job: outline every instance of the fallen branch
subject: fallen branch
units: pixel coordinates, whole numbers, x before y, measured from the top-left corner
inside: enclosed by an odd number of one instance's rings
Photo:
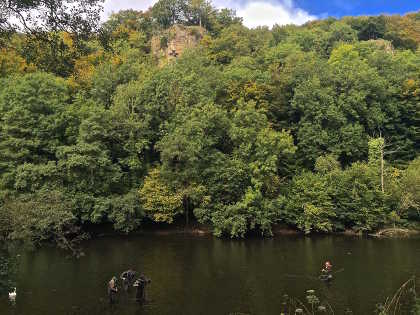
[[[378,237],[406,237],[412,235],[419,234],[420,232],[420,231],[407,229],[399,228],[386,228],[388,229],[384,229],[372,234],[368,234],[371,236]]]

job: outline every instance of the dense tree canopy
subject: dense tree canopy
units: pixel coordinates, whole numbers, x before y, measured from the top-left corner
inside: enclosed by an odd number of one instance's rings
[[[127,232],[137,229],[144,220],[173,223],[181,219],[210,225],[216,235],[243,237],[251,230],[269,236],[275,224],[287,224],[308,233],[345,230],[370,231],[392,224],[411,226],[420,220],[419,174],[420,134],[420,86],[419,13],[401,16],[352,17],[314,21],[301,26],[290,25],[251,29],[246,28],[232,10],[217,10],[205,0],[160,0],[147,12],[128,10],[113,14],[96,32],[93,23],[97,17],[99,1],[11,1],[0,5],[5,18],[35,8],[43,15],[51,5],[59,21],[53,22],[45,14],[36,26],[49,40],[34,40],[33,32],[13,29],[4,18],[0,24],[9,34],[1,34],[0,65],[0,223],[0,238],[60,241],[78,233],[77,225],[91,223],[112,223],[116,230]],[[202,30],[199,43],[170,62],[152,51],[152,43],[175,25],[182,24],[193,33]],[[72,18],[61,24],[69,13]]]
[[[102,0],[2,0],[0,3],[0,32],[11,32],[17,29],[34,35],[49,31],[65,31],[80,36],[86,37],[97,28],[97,24],[102,7],[101,6]]]

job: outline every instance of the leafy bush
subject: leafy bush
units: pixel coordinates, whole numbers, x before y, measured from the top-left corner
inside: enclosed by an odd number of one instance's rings
[[[78,249],[77,245],[82,240],[86,238],[86,234],[83,233],[78,226],[76,217],[71,213],[71,203],[61,192],[44,190],[34,194],[22,195],[17,198],[10,199],[6,199],[2,205],[0,213],[1,221],[6,223],[7,229],[6,239],[27,242],[37,245],[44,241],[54,241],[58,246],[72,251],[77,254]]]

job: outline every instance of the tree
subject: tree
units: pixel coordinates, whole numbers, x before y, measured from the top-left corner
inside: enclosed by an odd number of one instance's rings
[[[43,241],[50,240],[54,241],[58,246],[64,249],[69,250],[76,255],[80,254],[79,242],[85,239],[87,235],[81,231],[80,227],[76,223],[76,217],[72,214],[71,203],[62,192],[45,190],[39,190],[36,194],[28,195],[22,195],[17,198],[7,199],[6,198],[1,210],[0,219],[6,219],[10,225],[10,230],[7,236],[8,239],[26,242],[36,245],[40,245]]]
[[[235,12],[229,9],[224,9],[218,10],[214,8],[211,2],[206,0],[159,0],[152,8],[151,12],[153,20],[163,29],[166,29],[176,24],[190,25],[194,25],[206,28],[209,31],[214,34],[219,33],[222,29],[227,27],[232,24],[241,24],[241,18],[237,18]]]
[[[382,137],[374,139],[370,139],[368,144],[369,148],[369,159],[368,157],[369,164],[372,169],[376,169],[380,175],[381,189],[382,193],[384,193],[384,151],[385,143],[384,139]]]
[[[4,1],[0,1],[0,34],[6,32],[13,32],[19,30],[35,36],[44,36],[51,32],[57,32],[61,31],[68,32],[77,39],[87,39],[92,32],[97,29],[102,9],[102,0],[29,0],[16,0]]]
[[[24,74],[30,72],[34,72],[37,68],[32,64],[28,64],[24,58],[19,55],[15,49],[8,49],[4,48],[0,50],[0,76],[5,77],[11,75],[20,74]]]
[[[307,234],[313,231],[322,232],[331,232],[334,227],[333,221],[336,216],[335,209],[331,196],[331,193],[328,181],[321,175],[307,172],[293,178],[290,190],[287,194],[290,196],[286,206],[286,214],[281,218],[290,224],[296,224],[298,228],[302,230]]]
[[[381,76],[386,80],[388,95],[383,104],[385,115],[383,123],[379,127],[383,135],[386,135],[387,149],[388,152],[394,152],[389,154],[389,158],[396,165],[404,165],[409,161],[415,159],[419,151],[420,145],[418,139],[420,127],[420,111],[418,106],[420,97],[420,82],[417,78],[420,70],[420,56],[408,51],[382,54],[376,53],[371,54],[371,62],[377,63],[378,69],[381,69]],[[385,61],[387,65],[384,67]]]
[[[163,29],[166,29],[175,24],[184,24],[187,20],[186,14],[188,10],[187,0],[159,0],[152,8],[152,16]]]
[[[109,220],[114,223],[114,229],[121,232],[128,233],[137,230],[140,226],[143,219],[146,215],[137,191],[134,189],[125,194],[113,196],[112,205],[108,215]]]
[[[321,156],[316,159],[315,166],[314,168],[317,173],[324,174],[328,174],[333,172],[334,171],[341,169],[341,165],[340,164],[335,156],[330,154],[331,155],[327,155]]]
[[[150,171],[148,176],[146,177],[143,185],[139,192],[141,200],[142,199],[144,208],[149,215],[157,222],[161,222],[172,223],[177,214],[183,213],[183,197],[182,193],[177,192],[171,189],[162,179],[158,168],[155,168]]]
[[[342,22],[336,22],[331,24],[328,31],[325,36],[325,45],[324,49],[327,56],[329,56],[331,52],[335,46],[341,43],[347,43],[351,44],[357,41],[357,32],[348,25]]]
[[[17,167],[25,163],[42,164],[55,159],[55,154],[58,147],[66,142],[65,128],[66,124],[64,113],[70,102],[70,94],[69,87],[64,80],[45,73],[36,73],[17,78],[7,79],[5,86],[0,91],[0,148],[1,152],[0,159],[0,168],[2,172],[0,185],[2,189],[14,190]]]
[[[380,77],[376,69],[369,66],[352,45],[345,44],[339,46],[332,52],[327,65],[327,71],[322,71],[303,81],[295,89],[292,104],[294,111],[290,114],[298,118],[297,128],[298,152],[306,166],[312,167],[317,157],[327,152],[335,154],[344,165],[348,165],[352,162],[366,157],[367,149],[368,133],[373,134],[386,120],[387,105],[386,94],[386,81]]]
[[[206,201],[205,186],[201,174],[212,161],[214,158],[218,158],[219,151],[223,151],[227,150],[228,143],[223,143],[223,139],[227,139],[226,134],[228,126],[228,120],[225,111],[212,104],[198,106],[187,113],[187,108],[181,109],[177,112],[170,126],[167,134],[161,139],[157,145],[157,149],[160,151],[162,164],[162,173],[172,184],[178,192],[182,193],[183,204],[185,209],[185,213],[187,224],[191,209],[194,207],[202,207]]]
[[[100,14],[102,10],[102,0],[6,0],[1,0],[0,5],[0,47],[8,45],[10,36],[16,34],[22,35],[22,55],[29,64],[33,63],[40,69],[62,76],[67,77],[73,69],[75,59],[90,52],[87,41],[93,37],[99,28]]]
[[[305,24],[247,29],[232,9],[215,9],[207,0],[160,0],[148,11],[125,10],[114,14],[102,25],[95,25],[100,7],[100,0],[42,0],[30,1],[13,0],[0,2],[2,35],[0,54],[0,213],[17,214],[16,223],[32,215],[31,230],[39,234],[38,228],[46,222],[51,228],[39,228],[52,237],[61,217],[74,225],[86,223],[112,223],[115,230],[127,233],[140,227],[144,217],[167,224],[181,218],[211,225],[216,236],[244,237],[251,230],[270,236],[273,224],[282,221],[306,232],[343,230],[372,231],[392,221],[402,225],[418,219],[417,182],[417,160],[420,150],[420,90],[419,15],[330,18]],[[186,50],[177,58],[169,60],[151,50],[152,37],[180,30],[173,24],[206,28],[198,46]],[[9,224],[1,224],[0,236],[6,237],[19,230]],[[50,213],[62,201],[65,212]],[[41,213],[32,213],[30,207],[36,207]]]
[[[97,67],[96,70],[92,76],[92,82],[90,90],[88,91],[93,100],[102,104],[105,108],[109,108],[112,103],[112,97],[118,86],[136,79],[139,74],[139,64],[135,62],[119,63],[115,64],[111,62],[106,62]]]
[[[109,112],[97,106],[83,109],[80,111],[86,115],[79,125],[79,131],[76,139],[76,143],[59,147],[56,154],[58,160],[57,164],[59,168],[63,173],[63,183],[67,193],[73,196],[74,208],[74,212],[81,221],[103,222],[106,218],[112,206],[111,198],[113,194],[124,192],[126,187],[122,183],[123,173],[119,164],[114,162],[112,154],[117,155],[117,152],[112,152],[113,139],[111,130],[111,118]]]
[[[353,19],[351,23],[352,28],[358,31],[358,37],[360,41],[374,39],[383,38],[386,30],[385,18],[382,14],[381,16],[376,16],[362,17],[358,19]]]
[[[187,19],[189,24],[207,28],[208,30],[211,26],[210,23],[210,17],[213,13],[214,10],[210,2],[206,0],[188,0],[188,4],[189,10]]]
[[[193,205],[196,218],[201,222],[211,222],[215,226],[215,235],[227,234],[233,237],[243,237],[249,229],[259,228],[263,233],[270,234],[275,215],[274,209],[270,207],[270,201],[276,194],[278,179],[278,169],[282,158],[292,155],[295,149],[290,135],[287,131],[278,132],[270,128],[267,118],[263,110],[256,109],[255,104],[251,103],[241,105],[229,115],[224,109],[214,104],[197,106],[190,110],[186,108],[178,111],[167,133],[157,145],[161,152],[162,174],[176,187],[176,191],[184,193],[186,210]],[[233,192],[227,196],[226,191]]]
[[[211,58],[221,64],[229,64],[235,57],[244,56],[249,56],[255,51],[259,48],[254,41],[256,38],[252,38],[252,32],[245,27],[240,24],[232,24],[232,25],[222,30],[220,35],[212,40],[209,45],[210,50]]]
[[[98,35],[98,39],[106,51],[110,51],[118,55],[126,53],[127,45],[127,41],[131,49],[134,47],[139,48],[147,54],[150,50],[150,42],[149,42],[153,35],[155,24],[152,19],[150,11],[143,12],[130,9],[131,10],[122,10],[116,13],[111,14],[111,15],[107,21],[103,23]]]
[[[211,17],[211,23],[210,32],[214,35],[219,35],[222,30],[234,24],[238,24],[241,25],[242,23],[242,18],[236,16],[236,12],[233,9],[223,8],[222,9],[213,11],[213,15]]]
[[[152,30],[149,29],[152,28],[152,22],[150,16],[150,12],[137,11],[132,9],[122,10],[116,13],[111,14],[107,21],[103,24],[102,29],[107,31],[111,33],[114,32],[120,28],[124,28],[135,31],[142,31],[148,33]]]
[[[420,217],[420,158],[417,158],[410,163],[408,167],[404,172],[401,181],[401,188],[402,192],[401,197],[401,209],[404,213],[409,210],[413,210],[417,213],[417,217]]]
[[[346,227],[361,231],[371,231],[380,227],[386,222],[389,211],[385,203],[385,196],[382,192],[380,186],[380,180],[378,174],[378,169],[370,167],[367,163],[356,162],[343,171],[337,172],[333,172],[329,178],[329,184],[332,188],[332,195],[336,210],[337,217],[342,228]]]

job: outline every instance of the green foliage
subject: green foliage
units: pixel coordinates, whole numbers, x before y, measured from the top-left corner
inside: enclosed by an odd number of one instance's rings
[[[385,18],[382,14],[381,16],[375,16],[365,17],[358,19],[354,19],[351,24],[354,29],[358,31],[358,36],[359,40],[368,40],[382,38],[384,37],[386,27],[385,22]]]
[[[201,26],[213,33],[218,34],[222,29],[234,24],[241,24],[241,19],[235,16],[235,12],[229,9],[223,9],[219,10],[214,7],[211,2],[203,0],[158,0],[151,9],[151,15],[153,19],[157,24],[157,28],[166,29],[176,24],[191,25]]]
[[[157,222],[163,222],[172,223],[174,218],[177,214],[182,213],[182,209],[183,197],[181,193],[174,192],[171,188],[166,185],[161,178],[160,170],[156,168],[151,170],[149,174],[145,179],[143,186],[139,192],[142,200],[144,208],[149,215]]]
[[[3,1],[0,4],[0,47],[9,47],[10,39],[14,34],[20,37],[22,57],[30,64],[35,62],[39,69],[67,77],[73,70],[75,59],[86,54],[88,50],[86,41],[95,36],[100,24],[100,14],[102,10],[102,0],[56,0],[52,1],[46,0],[12,0],[7,2]]]
[[[162,138],[158,145],[161,151],[162,167],[166,178],[170,180],[171,184],[176,186],[178,191],[184,191],[184,196],[190,199],[193,205],[197,208],[194,212],[200,222],[211,221],[214,225],[216,234],[229,233],[232,237],[243,236],[250,229],[257,227],[266,234],[271,232],[271,225],[274,216],[269,208],[269,201],[265,200],[264,196],[270,197],[275,187],[279,161],[281,157],[293,154],[294,148],[290,134],[286,132],[277,132],[271,129],[263,111],[256,109],[253,103],[241,105],[237,110],[230,114],[221,108],[212,104],[195,107],[190,113],[180,112],[181,116],[175,116],[174,121],[169,133]],[[191,198],[190,194],[192,187],[203,187],[203,192]],[[228,190],[232,195],[225,195]]]
[[[109,220],[114,223],[115,230],[120,231],[127,233],[135,230],[139,228],[142,219],[145,215],[140,201],[136,191],[131,191],[126,194],[114,196],[112,198],[112,204],[110,212],[108,215]]]
[[[127,63],[115,65],[110,63],[104,64],[98,67],[92,78],[92,87],[89,92],[89,93],[94,100],[102,104],[107,108],[111,106],[111,99],[119,85],[127,83],[133,80],[137,79],[140,71],[139,65],[134,62],[125,62]]]
[[[265,45],[261,30],[250,30],[239,24],[232,24],[232,25],[222,30],[219,36],[213,39],[209,44],[210,55],[212,59],[221,64],[229,64],[235,57],[244,56],[251,56],[256,55],[257,52],[263,49]]]
[[[365,163],[356,162],[350,167],[332,177],[332,184],[335,184],[334,199],[337,211],[337,216],[344,226],[357,230],[366,231],[371,231],[381,226],[385,223],[387,214],[389,212],[384,203],[384,196],[381,191],[380,180],[377,170],[371,168]]]
[[[420,158],[415,159],[417,160],[412,161],[404,172],[401,181],[401,208],[404,212],[411,211],[412,215],[419,217],[420,215]]]
[[[322,174],[327,174],[340,169],[341,167],[340,163],[338,162],[336,157],[332,155],[327,155],[317,158],[317,159],[315,163],[315,171]]]
[[[286,206],[286,219],[288,223],[297,224],[297,227],[306,233],[310,233],[311,231],[324,232],[331,232],[333,229],[332,219],[336,216],[334,209],[334,205],[332,201],[329,183],[321,175],[310,173],[303,173],[303,174],[295,177],[292,182],[290,190],[288,194],[290,197]]]
[[[16,286],[17,269],[18,265],[18,261],[17,257],[13,255],[6,249],[1,248],[0,254],[1,252],[0,259],[0,292],[2,295],[13,291]]]
[[[7,224],[6,239],[26,242],[37,245],[42,242],[47,240],[55,242],[58,246],[67,250],[71,250],[74,254],[78,254],[78,243],[82,240],[86,238],[86,234],[82,233],[77,224],[76,218],[72,213],[71,203],[62,192],[56,191],[41,190],[35,194],[26,195],[22,195],[17,198],[9,199],[5,199],[0,212],[0,221]]]
[[[76,1],[70,1],[62,0],[50,1],[12,0],[7,3],[0,4],[0,11],[2,18],[0,21],[0,31],[1,33],[19,29],[19,28],[39,36],[41,32],[64,30],[71,30],[75,35],[80,37],[88,35],[90,31],[96,29],[96,24],[99,20],[99,14],[101,11],[100,0]],[[37,20],[38,24],[32,22]]]
[[[326,232],[348,228],[359,231],[373,231],[388,222],[397,222],[398,218],[392,212],[391,204],[387,204],[385,196],[381,191],[377,167],[364,163],[356,162],[346,169],[342,170],[338,162],[331,156],[326,156],[316,159],[316,173],[307,172],[294,177],[288,194],[290,197],[282,213],[287,223],[294,224],[307,233],[314,231]]]
[[[385,301],[376,305],[376,312],[380,315],[387,315],[396,313],[401,312],[417,315],[418,313],[418,300],[416,288],[416,279],[414,275],[401,285],[392,297],[387,297]],[[403,307],[407,305],[410,307]]]
[[[388,225],[408,225],[420,218],[419,178],[420,128],[420,54],[416,49],[420,42],[418,14],[395,16],[330,18],[305,24],[251,29],[246,28],[232,10],[215,8],[210,2],[201,0],[160,0],[148,11],[127,10],[113,14],[95,35],[76,38],[77,33],[55,28],[43,31],[46,40],[36,41],[29,32],[1,38],[0,44],[8,43],[0,51],[0,200],[2,220],[0,234],[2,238],[22,238],[34,241],[59,240],[62,232],[84,223],[112,223],[116,230],[127,233],[139,228],[144,217],[160,222],[172,223],[179,217],[211,225],[216,236],[244,237],[252,230],[271,236],[273,223],[284,222],[305,232],[329,232],[346,229],[369,231]],[[189,48],[170,60],[161,60],[152,51],[152,41],[161,38],[161,46],[166,46],[165,35],[173,24],[188,25],[200,43],[194,48]],[[85,4],[93,15],[81,24],[95,20],[96,0]],[[42,1],[21,9],[44,6]],[[383,170],[384,191],[380,188]]]
[[[152,15],[155,20],[164,28],[168,28],[174,24],[186,22],[185,19],[185,13],[187,10],[187,0],[160,0],[153,6],[152,11]]]
[[[160,39],[160,48],[162,49],[166,49],[168,46],[168,37],[165,35],[163,35]]]
[[[381,160],[383,155],[384,145],[384,139],[382,138],[375,138],[377,139],[373,139],[369,140],[368,144],[369,150],[368,148],[369,153],[368,160],[369,164],[373,167],[375,167],[378,169],[380,168]]]
[[[70,98],[68,86],[65,81],[48,74],[40,73],[34,73],[22,77],[6,79],[4,87],[0,91],[0,149],[2,153],[0,159],[1,180],[0,185],[3,190],[13,189],[16,174],[25,163],[38,164],[44,164],[53,157],[58,147],[65,142],[65,135],[66,121],[64,113],[70,102]]]
[[[414,315],[419,315],[420,313],[420,298],[416,297],[415,302],[415,304],[412,311]]]

